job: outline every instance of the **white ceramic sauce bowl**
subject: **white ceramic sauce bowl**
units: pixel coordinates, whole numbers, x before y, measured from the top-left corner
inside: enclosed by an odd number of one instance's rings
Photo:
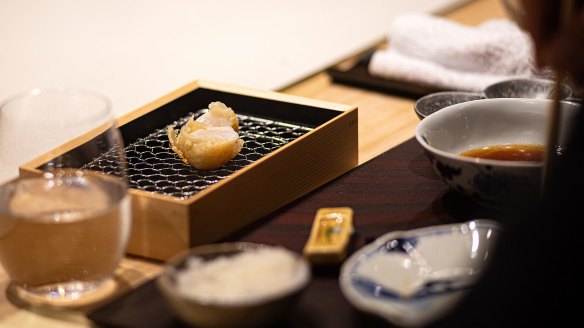
[[[482,99],[449,106],[428,116],[418,123],[415,135],[417,140],[424,149],[436,172],[444,182],[453,189],[466,195],[478,203],[487,207],[508,210],[523,209],[536,204],[539,198],[544,170],[544,161],[519,161],[476,158],[460,155],[461,151],[500,144],[535,144],[546,145],[547,141],[548,122],[553,104],[552,100],[544,99],[500,98],[498,99]],[[564,145],[571,118],[578,109],[578,104],[562,101],[561,106],[561,135],[556,152]]]

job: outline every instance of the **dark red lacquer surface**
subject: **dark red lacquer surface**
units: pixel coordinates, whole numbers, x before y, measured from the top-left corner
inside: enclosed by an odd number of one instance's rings
[[[301,254],[317,210],[323,207],[349,206],[354,210],[355,232],[353,236],[349,254],[376,238],[388,232],[464,221],[480,218],[497,219],[498,214],[473,204],[470,200],[449,189],[434,172],[421,147],[413,138],[362,165],[229,237],[224,241],[245,241],[284,246]],[[313,267],[313,278],[298,307],[290,311],[289,315],[275,326],[279,327],[365,327],[388,326],[387,322],[356,310],[343,296],[338,285],[339,266]],[[182,323],[173,316],[152,281],[87,315],[96,323],[116,327],[182,327]]]

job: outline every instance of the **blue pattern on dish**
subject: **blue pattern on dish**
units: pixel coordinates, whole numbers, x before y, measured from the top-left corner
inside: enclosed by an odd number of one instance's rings
[[[398,231],[385,234],[356,252],[343,264],[339,280],[342,292],[353,305],[364,311],[376,314],[395,324],[407,327],[414,327],[422,325],[441,315],[471,287],[487,262],[493,243],[500,228],[496,222],[483,219],[460,223],[436,226],[407,231]]]
[[[417,242],[417,238],[413,237],[411,238],[398,238],[387,241],[382,247],[382,249],[388,252],[399,252],[408,253],[408,249],[415,246]]]
[[[410,301],[419,300],[425,298],[438,296],[444,294],[461,291],[470,288],[472,284],[466,279],[444,280],[439,280],[427,281],[412,294],[407,296],[405,296],[393,290],[381,286],[374,281],[359,276],[355,276],[351,278],[356,289],[363,294],[372,297],[390,299],[396,301]]]

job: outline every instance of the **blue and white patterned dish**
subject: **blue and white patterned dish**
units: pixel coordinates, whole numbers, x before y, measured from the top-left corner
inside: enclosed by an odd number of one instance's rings
[[[460,155],[463,151],[496,145],[528,144],[543,145],[547,144],[550,109],[554,101],[546,99],[498,98],[496,99],[482,99],[465,102],[449,106],[428,116],[419,122],[416,129],[416,139],[423,148],[437,175],[452,189],[467,196],[477,203],[489,208],[513,212],[535,206],[540,198],[544,161],[520,161],[477,158]],[[558,154],[565,145],[566,136],[570,133],[571,124],[580,107],[574,103],[561,101],[561,121],[560,134],[556,150]]]
[[[481,219],[461,223],[435,226],[407,231],[398,231],[385,234],[351,255],[342,266],[339,281],[343,294],[357,309],[377,315],[396,325],[404,327],[420,327],[438,318],[447,312],[473,284],[490,258],[494,243],[501,228],[495,221]]]

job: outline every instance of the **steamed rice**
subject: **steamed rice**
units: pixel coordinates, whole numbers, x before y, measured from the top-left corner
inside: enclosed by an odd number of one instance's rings
[[[294,253],[282,247],[272,247],[249,250],[230,256],[223,256],[210,260],[205,261],[199,257],[192,257],[188,259],[186,269],[179,272],[176,277],[177,291],[185,296],[206,303],[245,303],[256,302],[277,297],[298,288],[307,281],[309,274],[308,269]]]

